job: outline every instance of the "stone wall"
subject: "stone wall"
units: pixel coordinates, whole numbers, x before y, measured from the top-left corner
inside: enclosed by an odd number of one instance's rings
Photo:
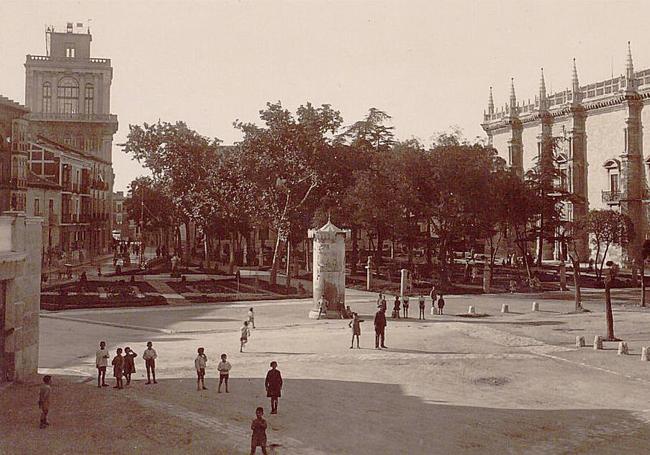
[[[0,316],[2,320],[0,336],[3,340],[0,344],[3,348],[0,359],[0,381],[24,381],[37,373],[38,367],[40,294],[41,268],[41,249],[42,245],[41,228],[42,218],[26,217],[22,212],[4,212],[0,217],[0,290],[1,294]]]

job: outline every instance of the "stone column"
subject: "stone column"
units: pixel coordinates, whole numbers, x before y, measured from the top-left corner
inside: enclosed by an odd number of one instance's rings
[[[587,141],[585,124],[586,118],[586,112],[581,105],[574,105],[571,109],[571,117],[572,127],[569,133],[569,168],[571,171],[571,192],[579,198],[572,203],[573,221],[585,217],[589,210],[588,201],[588,189],[587,146]],[[576,240],[576,249],[579,256],[583,261],[589,257],[589,246],[588,235],[584,229],[579,232],[573,233]]]

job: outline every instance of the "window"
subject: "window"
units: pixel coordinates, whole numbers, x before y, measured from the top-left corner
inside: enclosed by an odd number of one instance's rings
[[[40,201],[37,197],[34,201],[34,216],[39,216],[41,215],[40,210]]]
[[[66,57],[69,58],[74,58],[75,56],[75,48],[73,45],[69,44],[67,44],[66,47]]]
[[[85,112],[87,115],[95,113],[94,112],[94,86],[91,84],[86,84],[85,89]]]
[[[59,82],[57,93],[58,103],[58,113],[73,114],[78,113],[78,107],[79,89],[77,81],[74,78],[66,77]]]
[[[610,191],[613,193],[619,193],[619,174],[617,173],[610,173]]]
[[[48,211],[50,215],[54,213],[54,201],[53,199],[49,199],[48,207]]]
[[[42,112],[48,113],[51,112],[51,95],[52,97],[51,89],[51,85],[48,81],[43,84],[42,97],[43,97],[42,102]]]

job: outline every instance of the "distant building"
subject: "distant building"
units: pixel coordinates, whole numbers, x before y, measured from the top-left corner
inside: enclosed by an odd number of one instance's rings
[[[61,186],[61,195],[59,219],[60,229],[60,248],[71,260],[108,251],[111,244],[111,227],[112,191],[114,176],[112,166],[112,140],[118,126],[117,116],[110,113],[110,91],[113,72],[110,59],[91,57],[90,48],[92,37],[89,31],[77,33],[69,23],[66,32],[47,31],[47,55],[27,55],[25,66],[26,74],[25,103],[30,112],[19,123],[28,133],[26,148],[31,170],[35,175]]]
[[[643,124],[650,125],[650,110],[642,108],[650,102],[650,69],[635,72],[629,42],[625,73],[619,76],[586,85],[580,85],[574,60],[570,88],[548,95],[542,70],[539,93],[534,100],[521,103],[517,100],[513,83],[511,83],[509,101],[501,110],[495,107],[491,87],[487,109],[484,113],[482,126],[491,144],[516,172],[521,175],[533,166],[537,156],[542,153],[541,143],[550,138],[560,138],[557,162],[562,175],[559,185],[578,196],[584,202],[568,203],[564,210],[568,221],[578,219],[592,209],[612,208],[628,214],[634,222],[636,237],[624,250],[616,249],[608,254],[614,259],[629,263],[638,258],[641,243],[650,233],[648,213],[650,206],[649,176],[650,172],[650,159],[643,155],[644,144],[650,149],[650,132],[643,133]],[[558,245],[544,245],[544,259],[550,259],[565,256]],[[585,251],[588,245],[585,237],[582,247]]]
[[[25,116],[29,111],[26,107],[5,97],[0,95],[0,213],[7,210],[24,211],[26,203],[27,167],[27,155],[25,151],[25,131],[14,121]]]
[[[115,234],[119,233],[121,239],[124,240],[130,239],[131,240],[136,240],[137,234],[137,227],[134,220],[130,220],[126,209],[124,192],[122,190],[117,192],[113,193],[113,224],[112,222],[114,235]]]

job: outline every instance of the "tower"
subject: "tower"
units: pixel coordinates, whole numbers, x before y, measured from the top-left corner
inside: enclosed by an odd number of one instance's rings
[[[514,83],[514,78],[511,78],[511,82],[509,106],[509,115],[507,121],[510,127],[510,138],[508,139],[509,165],[519,177],[523,177],[524,170],[523,167],[523,146],[522,137],[523,127],[518,115],[518,108],[516,98]]]
[[[113,73],[110,59],[91,57],[92,36],[89,30],[76,32],[82,24],[69,23],[65,32],[47,31],[48,55],[27,55],[25,66],[26,73],[25,96],[26,107],[31,111],[28,116],[30,135],[34,140],[41,136],[75,151],[82,159],[73,165],[61,163],[59,184],[63,185],[62,198],[62,219],[74,220],[61,232],[63,245],[82,245],[91,255],[106,250],[110,244],[113,177],[112,162],[112,140],[118,126],[117,116],[110,113],[110,92]],[[66,212],[74,216],[65,217]]]
[[[642,237],[639,233],[645,232],[646,227],[643,207],[644,183],[642,122],[641,113],[643,106],[643,101],[637,89],[630,44],[628,41],[625,80],[625,87],[622,91],[623,102],[622,103],[625,110],[624,149],[621,155],[621,211],[630,217],[634,225],[635,236],[629,243],[624,254],[624,261],[628,263],[634,261],[641,250]]]

